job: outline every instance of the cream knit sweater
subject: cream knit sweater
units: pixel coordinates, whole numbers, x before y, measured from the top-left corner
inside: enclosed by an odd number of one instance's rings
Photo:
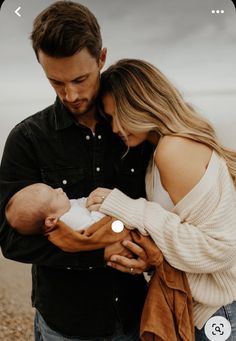
[[[123,221],[125,225],[131,228],[136,228],[142,233],[148,232],[162,252],[167,261],[174,267],[186,272],[194,301],[194,317],[195,325],[200,329],[209,318],[213,314],[223,305],[229,304],[236,299],[236,192],[225,161],[213,152],[205,174],[198,183],[170,212],[161,207],[158,203],[148,201],[143,198],[133,200],[117,189],[113,190],[104,201],[100,210],[104,213],[115,217]],[[146,180],[148,199],[152,197],[152,187],[148,175]]]

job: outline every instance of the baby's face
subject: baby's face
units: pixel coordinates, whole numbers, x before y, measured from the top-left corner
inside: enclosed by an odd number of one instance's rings
[[[71,206],[70,203],[69,199],[66,194],[63,190],[62,188],[57,188],[55,189],[51,188],[50,191],[51,198],[50,203],[50,207],[53,213],[57,215],[59,217],[61,216],[69,210]]]

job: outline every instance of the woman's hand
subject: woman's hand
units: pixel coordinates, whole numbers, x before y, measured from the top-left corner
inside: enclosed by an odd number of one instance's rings
[[[87,199],[86,203],[86,207],[91,211],[99,211],[100,207],[105,199],[112,190],[110,189],[99,187],[98,188],[91,192]]]
[[[112,267],[120,271],[132,274],[133,275],[137,274],[141,274],[145,271],[147,271],[150,267],[150,265],[147,260],[148,258],[146,253],[143,248],[131,241],[125,240],[122,243],[127,249],[137,256],[137,258],[131,258],[131,259],[120,255],[114,254],[112,255],[110,259],[107,263],[107,265]]]

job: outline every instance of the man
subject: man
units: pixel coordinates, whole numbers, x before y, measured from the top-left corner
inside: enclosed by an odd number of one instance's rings
[[[134,198],[145,196],[144,177],[151,146],[143,145],[130,151],[126,157],[122,158],[126,150],[122,141],[113,134],[109,123],[99,112],[97,106],[100,73],[106,60],[106,49],[102,47],[102,42],[99,26],[95,17],[86,7],[74,2],[59,1],[47,8],[35,18],[31,39],[36,56],[57,95],[55,104],[24,120],[13,129],[8,137],[3,155],[0,172],[1,218],[0,243],[5,257],[18,261],[33,264],[32,273],[33,279],[32,302],[36,309],[35,326],[35,340],[49,341],[90,339],[95,340],[103,339],[137,340],[141,312],[146,292],[146,284],[142,275],[135,276],[106,267],[107,253],[106,248],[88,252],[68,253],[62,251],[49,242],[44,236],[22,236],[7,225],[4,212],[7,201],[15,192],[28,185],[37,182],[43,182],[55,188],[61,186],[70,198],[86,196],[97,187],[119,188]],[[119,264],[120,270],[125,269],[125,264]]]

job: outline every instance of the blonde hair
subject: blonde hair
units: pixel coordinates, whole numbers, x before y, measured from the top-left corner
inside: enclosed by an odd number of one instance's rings
[[[15,230],[24,235],[39,234],[44,232],[44,223],[46,216],[47,218],[49,204],[45,198],[45,190],[48,190],[49,186],[41,183],[35,183],[24,188],[19,191],[12,196],[7,205],[5,210],[6,218],[8,222]]]
[[[236,152],[224,147],[220,142],[217,137],[214,129],[210,123],[196,112],[193,107],[186,103],[179,92],[157,68],[145,61],[134,59],[123,59],[110,66],[107,70],[102,73],[101,82],[101,95],[110,94],[114,100],[115,106],[115,115],[119,126],[135,133],[155,131],[161,136],[170,135],[188,138],[206,145],[217,152],[226,162],[235,186],[236,186]]]

